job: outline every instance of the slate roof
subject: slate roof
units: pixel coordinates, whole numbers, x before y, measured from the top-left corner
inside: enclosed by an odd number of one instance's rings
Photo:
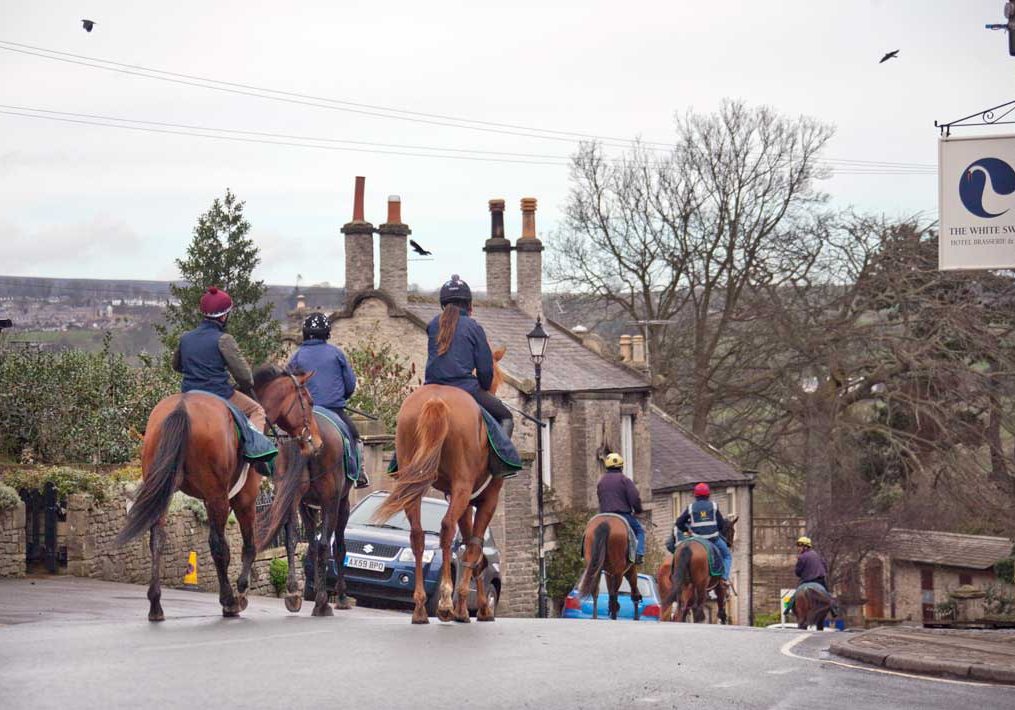
[[[885,542],[884,549],[895,559],[971,569],[987,569],[999,560],[1011,554],[1013,544],[1012,540],[1006,538],[898,528],[890,531]]]
[[[565,328],[549,320],[544,326],[551,338],[548,344],[542,374],[542,388],[544,392],[647,390],[649,385],[643,377],[626,367],[609,361],[585,348],[578,339]],[[534,318],[516,309],[476,305],[472,316],[483,326],[492,347],[507,346],[506,354],[499,365],[518,380],[532,379],[534,375],[526,336],[534,327]],[[407,310],[427,323],[439,312],[439,306],[435,303],[408,303]]]
[[[691,487],[699,482],[716,483],[721,482],[728,483],[751,482],[753,476],[740,470],[717,450],[698,440],[658,408],[653,405],[650,409],[650,421],[652,472],[652,492],[667,492]]]

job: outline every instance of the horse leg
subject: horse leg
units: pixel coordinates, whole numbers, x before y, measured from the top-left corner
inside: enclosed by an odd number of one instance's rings
[[[486,594],[482,573],[486,566],[487,562],[483,552],[483,540],[490,522],[495,512],[499,494],[499,488],[492,490],[490,489],[497,484],[493,482],[477,508],[471,537],[477,540],[478,556],[479,565],[473,569],[476,578],[478,607],[477,614],[477,621],[495,621],[495,609],[491,608]],[[466,549],[466,555],[471,561],[472,545]],[[502,482],[503,478],[497,481]]]
[[[338,512],[335,529],[336,543],[335,560],[344,562],[346,547],[344,536],[346,527],[350,512],[350,506],[348,497],[350,485],[343,475],[339,484],[340,498],[338,504]],[[336,598],[335,609],[346,610],[352,608],[352,603],[347,595],[344,564],[339,564],[338,569],[338,576],[336,588]]]
[[[321,534],[316,544],[315,577],[315,605],[311,616],[333,616],[334,613],[329,603],[329,596],[327,588],[327,567],[331,556],[332,546],[331,539],[334,532],[334,525],[337,511],[333,510],[326,504],[322,502],[321,509]],[[336,559],[336,564],[344,564],[344,558]]]
[[[631,598],[633,603],[634,615],[633,619],[637,622],[640,618],[640,605],[643,598],[638,588],[638,576],[636,567],[632,565],[627,570],[625,574],[631,590]]]
[[[298,613],[301,609],[303,600],[299,593],[296,571],[295,554],[295,537],[294,520],[295,510],[291,510],[284,525],[284,532],[288,569],[285,600],[286,609],[293,613]]]
[[[717,615],[721,626],[729,624],[725,606],[726,600],[726,588],[724,582],[720,581],[716,588],[717,606]]]
[[[474,570],[478,564],[478,560],[473,560],[472,549],[475,545],[473,533],[473,513],[469,505],[458,520],[458,528],[464,548],[457,562],[458,578],[454,599],[454,619],[463,623],[469,623],[468,598],[470,590],[470,583]],[[476,574],[477,582],[481,582],[480,575]],[[480,592],[477,584],[477,598]],[[481,549],[481,539],[477,541]]]
[[[230,552],[227,540],[224,533],[229,511],[229,504],[224,495],[220,498],[205,501],[210,530],[209,537],[209,546],[216,568],[219,584],[219,595],[223,616],[234,617],[239,615],[240,610],[230,582],[228,578],[228,570],[230,559]]]
[[[453,553],[452,545],[458,523],[468,508],[471,489],[467,484],[458,483],[453,486],[448,509],[442,520],[441,526],[440,543],[443,555],[437,612],[438,618],[442,621],[449,621],[453,618],[458,621],[468,622],[469,618],[467,608],[463,617],[456,613],[453,602],[454,582],[451,570],[451,562]],[[463,580],[467,574],[461,574]],[[466,602],[468,590],[466,586]]]
[[[247,593],[251,569],[256,555],[255,526],[255,506],[256,492],[250,500],[246,500],[245,491],[241,491],[237,497],[237,502],[234,506],[234,511],[241,531],[242,543],[241,569],[238,577],[236,586],[238,594],[237,601],[240,612],[248,607]]]
[[[298,504],[299,514],[303,524],[304,533],[309,542],[305,553],[310,563],[311,575],[316,568],[316,560],[317,548],[315,535],[317,527],[316,513],[311,508],[301,503]],[[304,579],[304,584],[303,601],[313,601],[316,596],[310,594],[311,586],[316,587],[316,581],[314,578]]]
[[[705,583],[698,585],[694,585],[693,615],[694,623],[703,623],[705,619],[704,603],[707,598],[707,589]]]
[[[164,620],[164,613],[160,603],[161,595],[161,582],[160,577],[161,557],[164,540],[163,520],[161,519],[150,528],[151,577],[147,596],[150,602],[149,621],[155,622]]]
[[[415,581],[413,597],[414,601],[414,607],[412,618],[412,624],[429,624],[426,608],[427,598],[423,581],[422,560],[425,543],[425,534],[421,525],[421,499],[416,499],[410,503],[404,512],[410,525],[410,541],[415,560]],[[449,562],[445,554],[445,563]]]
[[[616,620],[618,615],[619,609],[618,593],[620,584],[621,577],[608,573],[606,574],[608,594],[608,613],[611,620]]]
[[[592,607],[593,620],[598,619],[598,601],[599,589],[602,576],[602,572],[596,573],[595,583],[592,594],[592,598],[593,602]]]

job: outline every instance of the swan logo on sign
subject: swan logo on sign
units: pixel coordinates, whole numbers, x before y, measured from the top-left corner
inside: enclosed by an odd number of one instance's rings
[[[1015,192],[1015,170],[1006,161],[993,157],[977,159],[966,168],[959,182],[959,197],[964,207],[975,216],[988,219],[995,218],[1005,214],[1015,203],[1012,199],[1004,199]]]

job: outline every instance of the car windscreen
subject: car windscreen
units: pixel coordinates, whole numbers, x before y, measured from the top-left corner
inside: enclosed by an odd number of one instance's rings
[[[387,497],[378,495],[367,497],[351,512],[348,525],[389,528],[409,531],[411,528],[408,520],[403,512],[399,512],[394,515],[385,523],[375,524],[370,521],[371,516]],[[439,534],[442,520],[447,510],[447,504],[440,502],[423,500],[421,508],[421,520],[424,531],[435,534]]]
[[[645,575],[639,575],[638,582],[640,592],[644,597],[654,593],[654,586],[651,580]],[[625,576],[621,581],[618,591],[618,595],[630,595],[630,586]],[[608,589],[605,574],[600,579],[599,589],[598,593],[602,595],[608,594]]]

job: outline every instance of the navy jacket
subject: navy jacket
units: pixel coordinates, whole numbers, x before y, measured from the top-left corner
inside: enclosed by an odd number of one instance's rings
[[[291,368],[298,368],[306,372],[314,371],[313,375],[306,384],[315,404],[331,409],[345,408],[346,401],[355,392],[356,378],[343,351],[339,348],[323,340],[309,339],[304,341],[288,363]]]
[[[184,334],[181,338],[178,351],[180,370],[184,375],[181,388],[182,392],[201,390],[216,394],[227,399],[233,395],[234,389],[229,380],[226,361],[219,347],[219,341],[224,335],[223,325],[206,318],[198,327]]]
[[[440,384],[456,386],[474,394],[480,389],[488,390],[492,383],[494,369],[493,358],[484,330],[477,322],[462,311],[449,350],[442,355],[437,356],[437,335],[439,331],[439,316],[434,317],[427,327],[428,339],[428,359],[425,371],[425,384]]]
[[[713,538],[718,536],[725,525],[725,521],[714,502],[705,498],[698,498],[676,519],[675,526],[677,530],[708,538]]]
[[[639,514],[643,512],[642,503],[639,493],[634,483],[619,470],[611,471],[606,472],[600,479],[597,486],[597,494],[599,501],[599,512],[604,513]]]
[[[827,576],[827,567],[825,562],[819,553],[812,549],[808,549],[801,553],[798,557],[795,569],[795,574],[800,579],[801,583],[808,582]]]

